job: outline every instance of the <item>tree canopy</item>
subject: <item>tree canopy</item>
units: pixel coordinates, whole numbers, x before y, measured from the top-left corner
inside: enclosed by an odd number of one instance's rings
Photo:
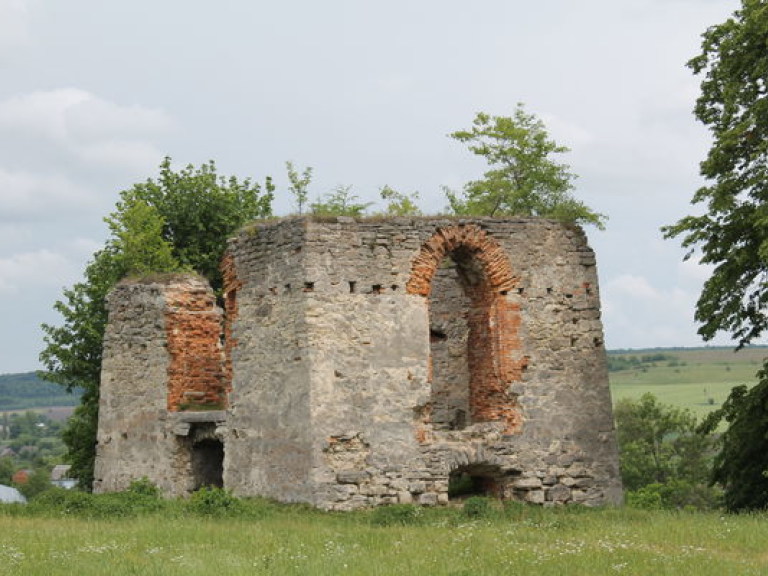
[[[693,195],[693,203],[704,206],[705,211],[687,216],[663,230],[666,237],[680,237],[687,252],[685,258],[700,257],[700,262],[714,266],[711,275],[704,285],[696,306],[695,318],[700,324],[699,333],[708,341],[720,331],[730,333],[742,347],[764,334],[768,325],[768,136],[768,4],[763,0],[742,0],[741,8],[723,23],[710,27],[702,36],[702,53],[687,63],[693,73],[702,77],[700,94],[695,105],[695,115],[711,132],[712,144],[705,159],[700,163],[700,173],[707,181]],[[768,436],[768,363],[760,374],[760,383],[749,391],[736,387],[723,407],[706,424],[713,431],[722,417],[729,425],[722,437],[722,449],[715,462],[713,479],[724,484],[726,505],[733,510],[768,507],[768,455],[765,440]]]
[[[532,114],[527,113],[522,104],[518,104],[512,117],[492,116],[482,112],[477,114],[470,129],[453,132],[450,137],[465,144],[473,154],[484,157],[490,168],[481,179],[468,182],[461,193],[446,189],[451,211],[459,215],[516,216],[539,216],[604,227],[606,217],[592,210],[572,196],[574,175],[568,165],[557,162],[551,156],[568,152],[568,148],[559,145],[551,139],[542,121]]]
[[[93,478],[103,337],[107,321],[106,296],[115,284],[128,274],[140,275],[157,272],[194,271],[206,277],[217,291],[222,288],[222,280],[219,265],[229,235],[248,221],[270,215],[274,188],[268,178],[263,188],[247,179],[218,176],[213,161],[196,168],[190,164],[176,172],[171,166],[171,158],[165,158],[161,164],[159,177],[137,184],[121,193],[115,211],[105,219],[112,234],[105,246],[95,253],[85,270],[83,280],[64,291],[63,298],[53,305],[63,318],[61,326],[43,325],[45,347],[40,356],[46,370],[42,377],[71,389],[83,388],[82,399],[63,434],[74,476],[79,478],[82,486],[90,487]]]
[[[765,1],[744,0],[740,11],[723,23],[709,28],[703,35],[702,53],[687,64],[695,74],[702,75],[701,92],[695,107],[695,116],[710,129],[713,141],[705,160],[700,163],[700,171],[707,183],[696,191],[691,202],[707,207],[702,214],[686,216],[673,225],[664,228],[666,237],[681,237],[683,246],[688,249],[686,259],[700,254],[701,263],[714,265],[713,273],[705,283],[696,307],[696,319],[701,325],[698,333],[710,340],[719,330],[731,333],[742,346],[760,336],[768,326],[768,284],[765,279],[768,268],[768,50],[768,6]]]
[[[702,486],[707,483],[710,470],[711,435],[697,433],[696,418],[689,411],[662,404],[651,393],[646,393],[639,400],[621,399],[614,409],[620,453],[620,463],[624,488],[630,491],[636,491],[651,484],[686,483],[689,487]]]

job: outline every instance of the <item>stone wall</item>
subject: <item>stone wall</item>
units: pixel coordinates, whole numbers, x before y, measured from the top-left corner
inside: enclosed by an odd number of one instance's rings
[[[191,444],[180,454],[209,454],[192,449],[211,437],[221,443],[221,483],[239,494],[309,502],[325,508],[346,509],[396,502],[448,503],[449,483],[461,480],[476,492],[546,504],[573,503],[615,503],[621,500],[617,450],[611,412],[594,256],[581,229],[546,220],[428,219],[355,220],[341,217],[322,221],[292,219],[254,225],[233,238],[224,262],[226,319],[223,329],[226,358],[218,372],[211,341],[205,349],[207,383],[188,387],[210,399],[225,393],[227,409],[204,431],[199,423],[164,425],[173,445]],[[144,330],[146,348],[131,350],[123,342],[127,327],[119,305],[125,298],[114,294],[110,301],[110,339],[105,349],[104,410],[116,409],[111,387],[138,388],[137,376],[150,365],[157,375],[156,389],[183,389],[176,381],[163,339],[167,329]],[[120,451],[104,440],[120,434],[110,430],[110,416],[101,415],[99,449],[102,478]],[[191,463],[166,474],[160,467],[149,476],[180,487]],[[190,287],[174,286],[156,301],[174,302]],[[128,290],[136,305],[155,288],[135,286]],[[177,399],[157,411],[155,418],[160,422],[181,405]],[[206,418],[199,412],[181,411],[175,418]],[[208,311],[206,334],[214,331],[214,314]],[[103,489],[119,489],[119,482],[101,480]],[[147,318],[151,311],[136,309],[134,315]],[[123,450],[142,450],[129,442]]]
[[[215,434],[216,422],[224,420],[222,409],[224,401],[223,356],[220,344],[221,316],[208,283],[194,276],[170,276],[163,279],[120,283],[108,297],[109,319],[104,339],[94,491],[99,492],[127,489],[131,481],[145,476],[153,480],[167,495],[183,495],[201,484],[195,470],[205,470],[205,465],[198,463],[195,446],[206,439],[201,436],[201,427],[212,426]],[[191,408],[206,410],[195,417],[178,411]]]

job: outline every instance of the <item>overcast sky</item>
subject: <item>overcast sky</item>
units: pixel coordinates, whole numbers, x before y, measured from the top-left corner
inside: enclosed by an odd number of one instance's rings
[[[285,160],[314,167],[313,197],[344,183],[365,200],[374,200],[385,183],[404,192],[419,191],[424,211],[434,212],[446,206],[441,186],[459,187],[482,174],[484,166],[447,133],[469,127],[476,111],[511,116],[518,101],[544,120],[554,138],[572,151],[561,158],[578,175],[576,196],[610,218],[607,231],[587,230],[598,260],[607,347],[614,348],[701,345],[692,317],[697,294],[709,271],[683,259],[679,243],[662,239],[658,229],[691,211],[689,200],[700,183],[697,166],[710,144],[707,132],[691,115],[699,84],[684,64],[699,51],[701,32],[722,21],[740,5],[736,0],[555,0],[544,2],[425,0],[366,0],[206,1],[0,0],[0,373],[39,369],[38,355],[43,346],[40,324],[60,321],[52,306],[64,288],[79,280],[86,262],[107,236],[102,218],[111,211],[120,191],[155,174],[163,156],[170,155],[177,166],[215,159],[221,173],[261,180],[271,174],[278,185],[277,214],[292,210],[286,191]]]

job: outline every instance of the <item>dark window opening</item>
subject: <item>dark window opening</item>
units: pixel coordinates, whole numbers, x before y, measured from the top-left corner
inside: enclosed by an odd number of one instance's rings
[[[497,498],[504,498],[505,476],[498,466],[486,464],[473,464],[456,468],[449,476],[448,496],[452,500],[462,500],[472,496],[483,496]]]
[[[223,488],[223,466],[224,452],[223,443],[217,439],[204,439],[193,444],[191,458],[191,464],[193,480],[193,490],[197,490],[203,487],[212,487]]]
[[[429,333],[432,373],[430,422],[435,429],[448,430],[461,430],[470,424],[470,365],[468,355],[468,342],[470,327],[467,320],[472,303],[466,293],[463,274],[456,257],[446,257],[441,262],[432,280],[429,303],[430,328]]]
[[[444,340],[447,338],[445,331],[437,328],[430,328],[430,341],[434,343],[435,341]]]
[[[205,487],[214,487],[223,488],[224,444],[216,434],[216,422],[193,422],[187,435],[178,438],[180,451],[179,456],[181,461],[186,463],[189,482],[186,486],[188,490],[195,491]]]

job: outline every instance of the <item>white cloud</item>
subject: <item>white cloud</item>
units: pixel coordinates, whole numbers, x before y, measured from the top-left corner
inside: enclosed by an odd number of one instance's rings
[[[603,315],[608,346],[614,348],[696,345],[701,344],[693,318],[699,284],[685,289],[675,285],[659,286],[660,279],[652,281],[643,276],[634,274],[623,274],[607,281],[601,290]]]
[[[653,301],[661,299],[662,295],[657,289],[653,287],[645,277],[631,274],[623,274],[607,282],[604,291],[613,295],[621,297],[627,297],[640,300]]]
[[[48,219],[60,217],[62,213],[79,212],[85,210],[94,203],[95,195],[61,175],[39,175],[21,171],[15,172],[6,170],[0,167],[0,221],[8,221],[34,219]]]
[[[81,146],[78,150],[79,157],[85,162],[89,164],[120,166],[134,173],[141,174],[156,167],[164,155],[155,145],[149,142],[137,140],[104,140],[97,143]]]
[[[690,259],[681,261],[678,265],[679,274],[682,281],[693,282],[699,286],[710,277],[714,269],[714,266],[710,264],[702,264],[697,256],[692,256]]]
[[[540,117],[543,122],[555,141],[559,144],[572,148],[575,146],[591,143],[595,138],[593,133],[577,123],[551,114],[543,113]]]
[[[0,294],[17,294],[30,287],[41,287],[46,286],[59,288],[72,283],[79,277],[79,263],[62,253],[46,249],[16,254],[6,258],[0,258]]]
[[[29,12],[28,8],[31,3],[27,0],[0,0],[0,48],[21,46],[28,43],[30,39],[30,33],[28,21]]]
[[[12,97],[0,102],[0,128],[20,138],[41,139],[63,149],[76,158],[87,163],[99,162],[132,170],[145,169],[155,164],[162,155],[154,143],[156,138],[170,130],[173,124],[169,115],[162,110],[134,105],[127,106],[107,101],[89,92],[75,88],[64,88],[47,91],[38,91]]]
[[[68,108],[66,112],[65,120],[68,131],[73,139],[86,142],[114,138],[116,134],[125,137],[142,137],[152,134],[166,131],[171,125],[171,120],[164,111],[135,105],[127,106],[119,105],[99,98],[84,92],[84,98],[79,99]]]

